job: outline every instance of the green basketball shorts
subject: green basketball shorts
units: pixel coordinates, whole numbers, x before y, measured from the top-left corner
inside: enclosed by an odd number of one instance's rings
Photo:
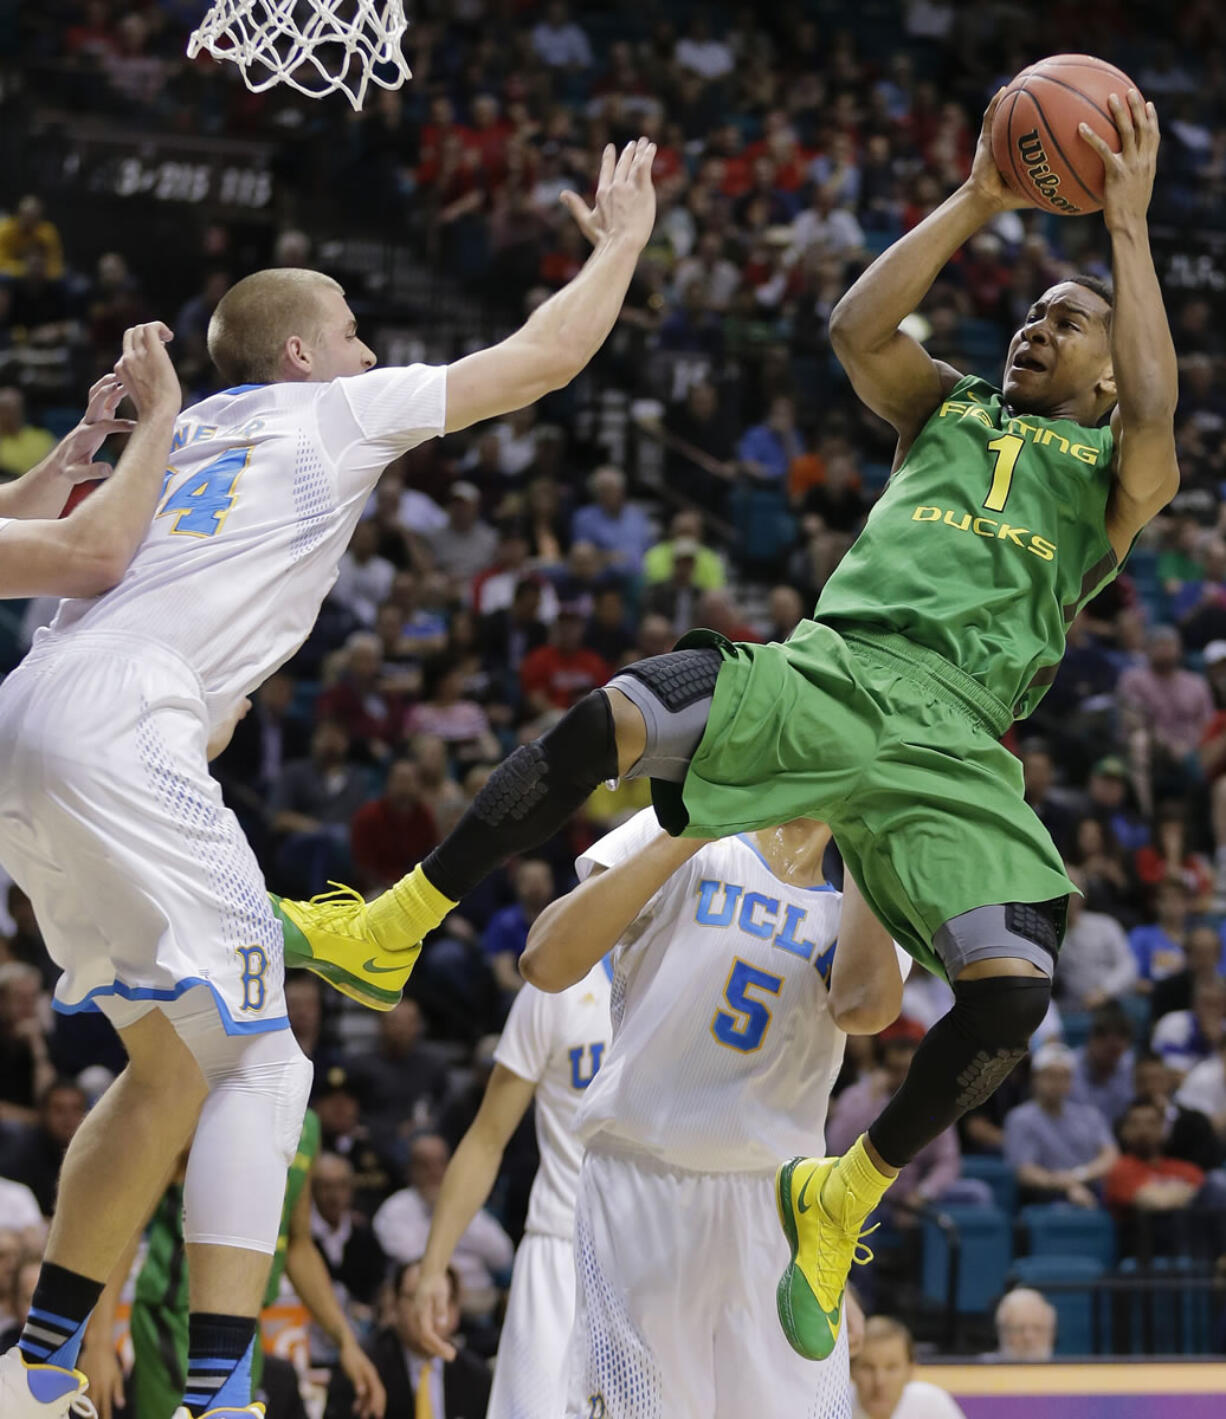
[[[898,635],[867,630],[843,633],[814,621],[803,621],[786,644],[735,644],[711,631],[692,631],[677,648],[715,646],[722,654],[705,728],[681,783],[652,779],[653,799],[663,827],[675,835],[720,837],[807,817],[829,823],[848,868],[875,914],[909,952],[932,972],[944,974],[932,937],[952,918],[986,905],[1051,902],[1075,890],[1047,832],[1023,798],[1022,767],[998,741],[1013,719],[1008,709],[948,661]]]

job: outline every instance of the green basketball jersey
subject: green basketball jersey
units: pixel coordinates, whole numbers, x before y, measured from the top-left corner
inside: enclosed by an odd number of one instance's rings
[[[987,690],[1019,718],[1031,713],[1055,675],[1064,652],[1067,627],[1078,611],[1119,569],[1105,530],[1114,441],[1110,429],[1083,427],[1072,420],[1010,415],[1000,390],[975,376],[961,379],[921,430],[872,511],[858,540],[828,581],[818,601],[815,618],[843,632],[859,627],[889,630],[940,654]]]

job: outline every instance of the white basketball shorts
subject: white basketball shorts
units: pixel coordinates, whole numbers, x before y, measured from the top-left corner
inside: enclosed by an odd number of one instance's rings
[[[567,1351],[575,1308],[574,1252],[570,1240],[528,1232],[523,1238],[516,1255],[509,1298],[495,1368],[487,1419],[562,1419],[565,1412]]]
[[[160,1002],[172,1001],[196,984],[209,987],[227,1033],[252,1033],[286,1027],[281,926],[271,912],[258,864],[206,763],[207,718],[202,687],[193,670],[173,652],[131,636],[98,632],[40,643],[0,687],[0,861],[31,899],[51,957],[64,970],[55,991],[55,1007],[65,1013],[102,1008],[121,1029]]]
[[[780,1329],[775,1310],[775,1286],[790,1257],[776,1215],[770,1174],[696,1174],[597,1150],[586,1155],[579,1180],[575,1233],[576,1309],[568,1366],[568,1419],[747,1419],[851,1419],[852,1405],[845,1327],[833,1355],[823,1363],[805,1360],[792,1351]]]

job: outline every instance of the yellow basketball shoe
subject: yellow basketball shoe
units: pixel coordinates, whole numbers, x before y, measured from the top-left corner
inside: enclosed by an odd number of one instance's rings
[[[813,1360],[825,1360],[835,1350],[843,1320],[845,1287],[852,1264],[870,1262],[873,1253],[861,1241],[860,1224],[849,1230],[838,1223],[821,1204],[821,1193],[826,1180],[839,1165],[839,1158],[795,1158],[781,1165],[776,1174],[776,1198],[780,1222],[791,1251],[791,1259],[777,1286],[777,1313],[786,1338],[796,1353]]]
[[[337,990],[369,1008],[387,1012],[396,1006],[418,957],[423,937],[442,921],[455,904],[433,888],[419,868],[368,904],[356,890],[333,883],[334,890],[303,902],[270,895],[274,911],[283,924],[286,967],[312,970]]]

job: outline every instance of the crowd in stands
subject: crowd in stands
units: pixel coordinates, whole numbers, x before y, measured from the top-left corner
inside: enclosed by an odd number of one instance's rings
[[[858,407],[826,344],[830,308],[868,259],[922,218],[968,171],[980,111],[999,81],[1035,56],[1011,47],[1010,5],[883,0],[855,19],[844,6],[746,7],[719,21],[699,8],[647,6],[633,12],[460,0],[424,5],[406,40],[415,77],[400,93],[377,91],[361,116],[281,90],[253,96],[221,68],[182,57],[192,7],[164,1],[60,0],[22,10],[7,55],[42,66],[45,104],[70,100],[111,123],[273,140],[289,201],[261,262],[325,265],[308,213],[338,202],[359,226],[390,222],[437,278],[512,322],[578,270],[585,252],[557,194],[589,188],[602,143],[644,131],[658,141],[659,223],[597,379],[468,435],[422,447],[388,471],[355,533],[314,634],[262,688],[215,770],[275,890],[303,897],[343,881],[373,893],[405,874],[450,829],[498,761],[629,661],[664,651],[697,624],[749,641],[785,638],[855,537],[889,471],[888,432]],[[905,1268],[917,1265],[908,1234],[928,1208],[1001,1202],[969,1158],[1003,1158],[1020,1201],[1104,1212],[1115,1220],[1117,1255],[1179,1254],[1211,1265],[1226,1247],[1226,801],[1226,332],[1207,297],[1168,291],[1182,380],[1177,428],[1184,487],[1114,581],[1070,627],[1067,659],[1038,712],[1010,732],[1027,793],[1085,895],[1073,898],[1053,1007],[1025,1064],[990,1101],[912,1162],[885,1207]],[[306,976],[287,986],[292,1028],[312,1061],[324,1147],[313,1176],[313,1232],[356,1319],[397,1315],[389,1268],[420,1257],[442,1168],[475,1112],[531,922],[572,881],[576,854],[648,800],[641,782],[600,790],[562,835],[477,888],[427,943],[404,1004],[384,1017],[359,1011]],[[50,195],[8,189],[0,229],[0,477],[34,465],[131,320],[169,317],[186,399],[217,387],[203,348],[209,312],[244,268],[222,222],[202,230],[197,284],[154,309],[143,250],[113,251],[83,267]],[[20,1312],[66,1142],[123,1057],[102,1021],[51,1015],[54,970],[23,894],[11,886],[0,922],[0,1218],[0,1328]],[[1156,210],[1210,228],[1226,221],[1226,11],[1206,0],[1166,12],[1148,4],[1069,5],[1047,15],[1043,44],[1098,53],[1132,71],[1165,119]],[[1000,218],[966,246],[914,318],[914,333],[942,360],[991,376],[1014,325],[1043,286],[1077,269],[1109,275],[1098,227],[1019,213]],[[536,1161],[530,1125],[509,1147],[495,1198],[456,1253],[462,1325],[478,1354],[493,1353],[499,1306]],[[852,1039],[829,1119],[828,1146],[846,1147],[898,1084],[922,1033],[950,1004],[945,983],[916,970],[898,1023],[876,1040]],[[997,1317],[1001,1348],[1029,1327],[1051,1344],[1052,1317],[1017,1293]],[[613,447],[602,443],[591,403],[596,390],[620,389],[631,415]],[[9,663],[53,607],[29,603]],[[911,1354],[910,1339],[885,1328],[875,1340]],[[18,118],[36,103],[29,92],[5,99]]]

